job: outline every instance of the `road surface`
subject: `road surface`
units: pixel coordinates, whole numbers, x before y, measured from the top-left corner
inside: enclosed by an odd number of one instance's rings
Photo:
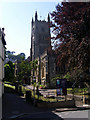
[[[79,111],[81,110],[76,111],[72,111],[60,112],[52,112],[54,113],[65,120],[69,120],[70,117],[70,120],[90,120],[90,109],[88,110],[83,110]]]

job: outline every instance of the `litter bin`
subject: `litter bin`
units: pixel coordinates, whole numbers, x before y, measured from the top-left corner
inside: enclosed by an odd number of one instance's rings
[[[85,104],[86,104],[90,105],[90,98],[85,98]]]
[[[88,104],[88,98],[85,97],[85,104]]]
[[[29,102],[31,101],[31,91],[26,91],[26,101]]]

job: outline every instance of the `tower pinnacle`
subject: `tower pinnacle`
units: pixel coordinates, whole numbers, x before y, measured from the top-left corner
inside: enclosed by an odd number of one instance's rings
[[[36,10],[35,15],[35,21],[37,21],[37,16],[38,18],[37,12]]]
[[[32,19],[32,27],[33,25],[34,20],[33,22],[33,16]]]
[[[50,22],[50,15],[48,13],[48,22]]]

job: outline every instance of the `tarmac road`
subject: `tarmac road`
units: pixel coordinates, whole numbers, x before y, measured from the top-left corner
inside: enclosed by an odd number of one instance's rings
[[[90,109],[88,110],[80,110],[74,111],[60,112],[54,112],[54,113],[65,120],[90,120]]]
[[[24,117],[27,117],[27,119],[25,118],[25,120],[27,120],[28,118],[32,118],[34,117],[35,119],[39,118],[37,119],[41,118],[44,119],[42,118],[47,119],[52,119],[52,120],[58,117],[58,118],[62,118],[53,113],[51,109],[38,108],[34,106],[30,103],[27,103],[25,100],[25,98],[21,98],[21,97],[15,94],[11,93],[5,93],[3,97],[3,112],[2,110],[3,114],[3,119],[1,120],[9,120],[9,118],[19,116],[17,115],[21,115],[22,120],[24,119]],[[26,116],[22,116],[23,115],[25,115],[26,114],[30,114]],[[17,120],[20,118],[16,119]]]
[[[3,119],[1,120],[10,120],[10,118],[18,117],[17,118],[19,119],[13,119],[16,120],[33,120],[31,119],[35,120],[39,119],[39,120],[43,119],[41,120],[88,120],[88,116],[89,117],[88,114],[88,110],[83,109],[82,111],[79,110],[80,108],[74,111],[72,108],[72,111],[70,107],[70,109],[68,108],[66,109],[61,108],[57,109],[56,111],[53,109],[38,108],[31,104],[32,103],[27,103],[24,97],[22,96],[21,96],[14,94],[14,91],[11,92],[11,90],[8,92],[5,92],[5,93],[3,97]],[[67,111],[68,109],[70,111]],[[79,119],[76,118],[79,117]],[[90,113],[90,108],[89,111]],[[5,90],[7,91],[7,89]]]
[[[25,98],[21,98],[21,97],[15,94],[11,93],[5,93],[3,99],[3,120],[11,120],[11,118],[16,118],[16,117],[18,118],[13,120],[42,120],[40,119],[45,120],[89,120],[88,117],[90,117],[89,115],[90,113],[90,109],[88,110],[78,110],[78,109],[74,111],[60,111],[61,109],[56,111],[54,110],[46,109],[42,108],[38,108],[34,106],[30,103],[27,103],[25,100]]]

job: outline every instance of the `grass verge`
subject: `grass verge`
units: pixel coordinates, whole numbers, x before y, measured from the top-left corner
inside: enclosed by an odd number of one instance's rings
[[[15,86],[13,86],[9,84],[4,83],[4,86],[7,87],[11,88],[15,90]]]

